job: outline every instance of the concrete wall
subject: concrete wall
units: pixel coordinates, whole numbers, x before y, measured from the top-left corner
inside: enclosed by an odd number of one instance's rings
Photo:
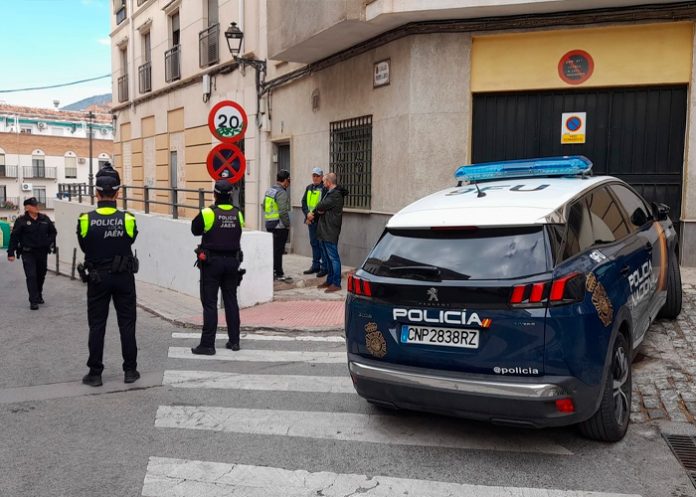
[[[175,220],[161,216],[134,212],[139,230],[139,234],[133,247],[137,251],[140,262],[140,270],[135,279],[195,297],[199,297],[199,276],[198,269],[193,267],[195,257],[193,250],[201,238],[191,236],[189,220]],[[272,255],[272,235],[264,232],[245,230],[242,236],[242,247],[245,257],[242,265],[247,271],[238,293],[239,303],[242,308],[273,300]],[[91,205],[65,201],[56,201],[55,217],[58,233],[57,244],[60,250],[60,269],[62,274],[70,274],[73,248],[78,248],[78,263],[84,259],[78,245],[76,235],[76,223],[80,214],[93,209]]]

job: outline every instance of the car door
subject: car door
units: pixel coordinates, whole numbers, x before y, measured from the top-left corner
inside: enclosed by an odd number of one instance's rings
[[[621,204],[629,227],[635,232],[645,252],[645,261],[638,272],[632,273],[632,298],[644,301],[647,324],[643,332],[647,331],[647,327],[654,319],[666,300],[666,286],[668,258],[666,236],[660,223],[654,220],[645,201],[626,185],[620,184],[614,184],[609,187]],[[636,336],[636,340],[642,340],[643,335]]]
[[[637,228],[631,224],[624,214],[624,210],[616,197],[610,194],[609,187],[605,186],[592,192],[588,199],[592,220],[595,245],[600,247],[605,244],[617,244],[616,261],[619,271],[618,277],[623,283],[628,285],[628,296],[626,304],[632,316],[634,341],[642,337],[649,324],[648,312],[650,295],[646,292],[644,282],[651,278],[650,265],[651,252],[646,245],[646,239],[639,234]]]

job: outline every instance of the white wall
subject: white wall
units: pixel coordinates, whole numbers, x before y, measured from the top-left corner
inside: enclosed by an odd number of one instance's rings
[[[139,234],[133,247],[137,252],[140,263],[140,270],[136,275],[136,279],[195,297],[199,297],[199,269],[192,267],[196,257],[193,251],[201,239],[190,234],[190,220],[176,220],[162,216],[133,212],[136,218]],[[247,270],[238,293],[240,307],[249,307],[259,303],[271,301],[273,297],[272,252],[272,234],[263,232],[244,230],[241,242],[245,258],[241,266]],[[60,273],[70,274],[71,269],[73,249],[77,248],[77,259],[78,263],[84,259],[77,242],[76,231],[77,219],[81,213],[91,211],[94,207],[87,204],[57,200],[55,204],[55,221],[58,232],[57,244],[60,252]]]

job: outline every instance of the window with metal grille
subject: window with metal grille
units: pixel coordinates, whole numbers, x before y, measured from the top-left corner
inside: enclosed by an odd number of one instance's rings
[[[344,208],[371,209],[371,168],[372,146],[372,116],[368,115],[330,123],[330,170],[336,174],[338,183],[349,190],[349,194],[345,199]]]
[[[65,162],[65,178],[77,178],[77,156],[67,156],[64,158]]]

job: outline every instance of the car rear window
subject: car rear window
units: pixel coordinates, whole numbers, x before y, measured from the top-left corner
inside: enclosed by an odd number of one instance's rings
[[[522,227],[518,228],[498,228],[443,230],[387,230],[372,251],[363,266],[364,270],[374,275],[432,281],[449,280],[512,279],[542,273],[548,270],[544,233],[542,227]]]

